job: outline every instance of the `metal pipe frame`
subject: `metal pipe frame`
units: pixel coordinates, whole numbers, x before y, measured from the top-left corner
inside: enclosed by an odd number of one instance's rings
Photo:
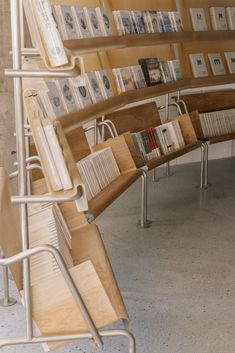
[[[75,77],[79,75],[81,73],[76,70],[65,72],[55,71],[35,70],[12,69],[11,69],[5,69],[5,74],[7,77],[20,78],[40,78],[44,77],[45,78],[67,78],[75,76]]]
[[[4,298],[0,299],[0,306],[3,307],[8,307],[13,305],[17,303],[17,300],[13,298],[11,298],[9,292],[9,279],[8,272],[8,268],[7,266],[2,268],[2,275],[3,293],[3,297]],[[2,249],[0,249],[0,259],[4,259],[4,254]]]
[[[146,169],[141,168],[140,171],[141,169],[141,215],[140,220],[138,225],[143,229],[148,228],[149,228],[151,224],[151,221],[147,219],[148,209],[148,174]]]
[[[201,144],[201,164],[200,181],[200,188],[203,189],[207,189],[209,185],[208,180],[208,144],[206,141],[202,141]]]

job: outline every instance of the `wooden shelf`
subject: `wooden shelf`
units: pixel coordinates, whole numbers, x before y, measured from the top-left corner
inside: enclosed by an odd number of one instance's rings
[[[81,110],[71,113],[59,118],[59,120],[65,132],[69,132],[78,127],[86,123],[102,116],[120,108],[128,104],[147,99],[155,97],[179,90],[186,89],[190,86],[190,79],[185,79],[183,80],[175,81],[165,84],[159,84],[159,85],[136,90],[126,92],[116,96],[111,97],[107,100],[99,102]]]
[[[231,134],[222,135],[214,137],[210,137],[209,140],[210,144],[214,144],[216,143],[223,142],[235,139],[235,133],[229,133]]]
[[[203,87],[220,85],[231,84],[235,83],[235,74],[229,74],[227,75],[215,76],[211,76],[203,78],[192,78],[191,81],[190,88],[198,88]]]
[[[107,37],[87,38],[82,39],[68,40],[64,41],[64,46],[71,51],[73,56],[80,55],[95,52],[119,49],[130,47],[141,47],[157,45],[169,44],[185,42],[199,41],[214,41],[235,40],[235,31],[205,31],[201,32],[187,31],[180,32],[154,33],[122,35],[124,36],[115,35]]]

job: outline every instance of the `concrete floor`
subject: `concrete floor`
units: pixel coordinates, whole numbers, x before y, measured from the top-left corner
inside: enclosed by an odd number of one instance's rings
[[[235,337],[234,333],[235,315],[234,305],[235,299],[235,173],[235,158],[210,162],[210,181],[213,185],[201,194],[196,186],[199,182],[199,164],[193,164],[174,168],[174,176],[169,178],[164,177],[164,169],[159,170],[160,181],[156,184],[149,182],[149,217],[153,222],[152,227],[145,230],[136,228],[139,213],[140,183],[136,183],[98,218],[97,222],[100,228],[132,321],[132,330],[136,337],[138,353],[230,353],[235,352]],[[23,334],[23,309],[19,304],[9,309],[0,308],[0,337]],[[121,352],[127,353],[126,340],[108,339],[102,352],[107,353]],[[94,351],[88,344],[75,343],[57,351],[61,353],[90,352]],[[42,352],[41,346],[5,348],[3,352]]]

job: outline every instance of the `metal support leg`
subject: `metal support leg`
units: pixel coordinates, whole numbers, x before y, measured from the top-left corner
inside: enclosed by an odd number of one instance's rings
[[[202,142],[201,147],[201,171],[200,184],[200,188],[203,189],[207,189],[209,185],[208,180],[208,146],[207,142]]]
[[[205,170],[204,177],[204,189],[207,189],[209,185],[208,182],[208,157],[209,159],[208,152],[208,145],[209,144],[205,143],[205,157],[204,161],[205,165],[204,170]]]
[[[10,298],[9,293],[9,281],[8,272],[8,268],[7,266],[2,268],[2,274],[3,292],[3,297],[4,298],[0,299],[0,306],[3,307],[8,307],[13,305],[16,304],[17,300],[13,298]],[[1,250],[0,251],[0,258],[3,259],[4,257]]]
[[[147,212],[148,194],[148,176],[146,171],[144,170],[142,170],[141,180],[142,184],[141,191],[141,216],[139,224],[140,228],[146,228],[150,227],[151,223],[151,221],[147,220]]]
[[[154,182],[158,182],[158,180],[156,176],[156,172],[157,170],[155,167],[152,172],[152,181]]]

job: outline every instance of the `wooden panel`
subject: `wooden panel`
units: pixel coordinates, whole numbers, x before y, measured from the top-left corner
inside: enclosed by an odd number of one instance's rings
[[[162,123],[161,122],[160,118],[155,102],[141,105],[131,108],[120,110],[112,113],[105,116],[105,118],[111,120],[115,125],[117,129],[118,135],[122,134],[127,131],[134,132],[138,132],[147,128],[157,126]]]
[[[164,11],[162,10],[169,11],[173,11],[175,8],[174,0],[150,0],[146,1],[138,0],[110,0],[113,9],[118,10],[118,9],[127,10],[131,10],[135,9],[138,10],[153,10]]]
[[[128,189],[128,187],[132,185],[134,181],[136,181],[140,176],[140,172],[137,168],[136,170],[132,170],[121,175],[97,195],[90,201],[89,202],[89,211],[95,218],[99,216],[109,205],[113,203],[115,199],[121,195],[124,191]]]
[[[204,138],[203,130],[202,129],[199,116],[197,111],[192,111],[194,112],[189,113],[189,115],[191,119],[192,124],[194,128],[197,138],[203,140]]]
[[[5,257],[10,257],[17,254],[21,251],[21,241],[20,239],[18,206],[12,204],[10,199],[11,195],[11,189],[9,180],[6,172],[4,168],[0,167],[0,231],[0,246],[3,250]],[[22,290],[22,263],[20,262],[10,266],[12,274],[18,290]]]
[[[80,263],[89,260],[92,262],[106,292],[109,298],[116,313],[118,319],[128,319],[128,314],[126,309],[121,295],[108,257],[99,231],[97,225],[88,225],[78,230],[72,234],[72,255],[75,262]]]
[[[209,138],[210,143],[213,144],[221,142],[229,141],[230,140],[234,140],[235,138],[235,133],[230,133],[232,134],[228,134],[214,137]]]
[[[235,90],[230,90],[216,91],[204,93],[200,93],[187,95],[183,95],[182,98],[185,102],[187,106],[189,112],[196,110],[200,111],[198,113],[207,112],[221,110],[226,109],[230,109],[235,107]]]
[[[96,151],[109,147],[111,147],[115,158],[119,168],[122,174],[123,173],[128,172],[132,170],[136,170],[136,167],[124,138],[123,136],[119,136],[113,139],[109,139],[103,143],[96,145],[93,146],[93,150]]]
[[[38,284],[31,287],[32,299],[32,311],[33,317],[42,335],[74,334],[80,332],[88,332],[87,326],[70,292],[62,275],[59,273],[49,279],[42,281]],[[91,261],[86,261],[70,269],[70,273],[95,324],[99,328],[103,327],[118,320],[116,313],[109,299],[98,275]],[[50,349],[55,349],[65,344],[65,342],[53,343],[48,345]]]
[[[80,127],[66,134],[66,137],[72,153],[75,160],[77,162],[91,153],[89,145],[83,128],[81,127]]]

